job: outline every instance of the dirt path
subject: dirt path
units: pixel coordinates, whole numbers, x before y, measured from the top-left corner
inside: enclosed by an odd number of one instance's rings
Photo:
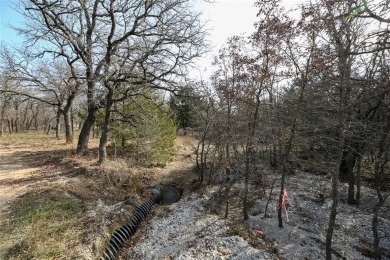
[[[175,143],[175,156],[174,160],[165,167],[158,169],[153,169],[160,177],[160,181],[172,179],[172,181],[178,181],[177,178],[180,178],[179,173],[187,172],[191,172],[195,165],[195,152],[197,141],[194,137],[188,136],[177,136]]]
[[[12,200],[21,195],[25,193],[28,189],[29,185],[19,180],[27,179],[31,178],[41,167],[32,167],[28,162],[34,158],[28,158],[28,154],[32,152],[31,151],[28,146],[24,147],[6,147],[0,146],[0,194],[0,219],[5,219],[1,217],[1,216],[6,210],[7,206]]]
[[[28,154],[30,153],[30,147],[26,146],[22,147],[11,147],[2,145],[0,148],[0,225],[4,225],[7,220],[6,216],[9,214],[9,206],[13,200],[31,190],[31,185],[22,180],[27,180],[34,176],[41,168],[32,166],[29,162],[32,158],[28,158]],[[1,252],[10,245],[6,244],[0,244],[0,252]],[[11,245],[12,241],[9,241]]]

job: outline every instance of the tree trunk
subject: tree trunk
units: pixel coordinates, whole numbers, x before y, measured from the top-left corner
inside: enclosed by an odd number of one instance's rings
[[[375,204],[373,212],[372,223],[373,241],[373,250],[375,259],[381,259],[380,252],[380,238],[378,230],[379,224],[379,211],[382,206],[383,206],[385,201],[382,196],[378,194],[378,202]]]
[[[285,153],[281,159],[282,163],[281,182],[279,198],[278,205],[278,225],[281,229],[283,227],[282,212],[282,207],[287,207],[286,202],[284,197],[286,192],[285,189],[285,178],[287,170],[287,164],[289,161],[290,154],[293,148],[293,144],[294,142],[296,129],[298,125],[298,117],[300,113],[300,109],[303,99],[307,82],[306,75],[303,79],[303,83],[300,89],[298,99],[294,113],[294,117],[291,122],[291,126],[289,134],[289,137],[285,146]],[[282,204],[284,199],[284,205]]]
[[[71,107],[70,112],[71,128],[72,137],[72,141],[73,143],[74,129],[74,116],[73,107]]]
[[[126,138],[123,134],[121,137],[121,149],[123,150],[125,147],[126,142]]]
[[[56,132],[56,136],[57,140],[60,140],[60,124],[61,116],[61,112],[58,110],[56,114],[56,126],[55,130]]]
[[[348,204],[356,204],[355,193],[355,189],[356,179],[354,173],[354,167],[356,162],[356,158],[355,156],[351,154],[350,157],[349,159],[348,157],[348,173],[349,177],[348,182]]]
[[[360,154],[357,159],[357,163],[356,178],[356,204],[358,205],[360,204],[361,196],[361,165],[362,157]]]
[[[15,119],[14,123],[15,133],[19,133],[20,129],[19,119],[17,119],[19,118]]]
[[[73,134],[71,120],[71,114],[70,116],[69,111],[65,111],[63,112],[64,120],[65,133],[66,139],[66,144],[70,144],[73,143]]]
[[[200,184],[202,184],[204,179],[204,171],[206,166],[205,149],[205,138],[202,138],[201,145],[201,165],[200,180]]]
[[[208,122],[206,122],[204,130],[202,134],[201,140],[198,143],[196,151],[196,157],[197,169],[200,170],[200,182],[202,185],[204,178],[204,172],[206,165],[206,156],[205,145],[205,141],[208,131],[209,127]],[[200,165],[199,162],[199,148],[201,148],[200,155]]]
[[[11,121],[7,118],[8,127],[9,133],[10,134],[12,134],[12,125]]]
[[[49,121],[46,133],[48,136],[50,134],[51,126],[51,121]]]
[[[332,198],[332,203],[331,210],[329,218],[328,227],[326,237],[326,260],[331,260],[332,256],[332,240],[334,229],[336,219],[338,203],[339,199],[338,197],[339,191],[338,193],[339,185],[339,167],[336,168],[338,169],[334,169],[332,176],[332,194],[331,192]],[[342,129],[340,127],[339,136],[339,152],[338,159],[340,163],[342,159],[342,152],[344,144],[344,134]]]
[[[34,125],[35,131],[38,131],[39,127],[38,121],[36,117],[35,117],[34,121]]]
[[[0,119],[0,136],[4,135],[3,134],[3,128],[4,118],[3,111],[2,111]]]
[[[18,133],[19,132],[19,128],[18,123],[19,125],[19,121],[18,117],[14,120],[13,121],[13,132]]]
[[[28,110],[30,106],[30,100],[28,100],[28,101],[24,110],[24,111],[21,124],[20,127],[21,125],[21,129],[23,132],[26,128],[28,123],[26,122],[29,122],[28,115]]]
[[[229,208],[229,199],[228,201],[229,190],[230,172],[231,172],[230,168],[226,168],[225,173],[226,171],[225,186],[226,184],[225,189],[225,218],[228,218]]]
[[[355,152],[348,149],[347,151],[343,152],[343,157],[340,164],[339,171],[339,177],[341,181],[347,181],[348,183],[348,204],[356,204],[355,193],[355,188],[356,180],[354,172],[354,168],[356,163],[356,157]],[[348,142],[345,143],[348,145]]]
[[[268,213],[268,207],[271,200],[271,196],[272,196],[275,183],[277,179],[277,177],[276,175],[272,183],[270,191],[267,202],[266,203],[264,213],[264,217],[267,217],[268,216],[267,211]],[[264,193],[265,195],[265,192]]]
[[[92,127],[92,137],[95,138],[96,136],[96,127],[94,124]]]
[[[334,41],[338,60],[337,65],[337,69],[339,73],[339,77],[335,79],[338,85],[338,102],[337,107],[338,111],[337,115],[338,129],[338,145],[336,165],[332,175],[332,204],[329,219],[326,237],[326,260],[331,260],[332,256],[332,240],[336,218],[339,199],[339,180],[340,168],[343,158],[343,153],[346,141],[345,130],[346,116],[347,114],[346,109],[348,106],[349,97],[351,90],[350,78],[351,74],[352,59],[349,55],[351,47],[351,41],[349,28],[346,28],[345,41],[341,38],[340,34],[334,33],[337,32],[333,24],[332,30],[332,34]]]
[[[251,152],[252,146],[251,148],[252,144],[250,142],[247,147],[246,155],[245,170],[244,188],[243,207],[243,216],[244,220],[248,220],[249,219],[248,208],[248,193],[249,185],[248,187],[249,182],[249,178],[251,158],[252,150]]]
[[[94,125],[96,120],[97,108],[90,108],[88,111],[88,115],[81,129],[79,136],[78,145],[77,144],[76,154],[86,154],[88,151],[88,145],[90,133]]]
[[[92,68],[88,66],[86,70],[86,78],[88,79],[87,88],[87,95],[88,113],[87,117],[85,121],[79,134],[78,145],[77,144],[76,154],[80,155],[81,154],[86,154],[88,151],[88,144],[91,131],[96,121],[96,116],[99,108],[95,103],[95,81],[93,78]],[[90,58],[89,63],[92,64],[92,57],[88,57]],[[92,37],[89,34],[88,37]],[[92,41],[89,38],[88,41]]]
[[[374,240],[373,243],[373,249],[376,259],[380,259],[380,238],[378,230],[379,222],[378,224],[379,214],[379,209],[383,206],[385,202],[385,198],[382,193],[382,189],[385,184],[383,182],[383,178],[384,172],[383,168],[388,162],[385,152],[386,152],[386,145],[387,139],[390,133],[390,112],[387,117],[388,121],[380,140],[378,150],[378,154],[377,154],[374,166],[374,178],[375,189],[377,194],[378,200],[374,208],[373,216],[372,221],[372,228]]]
[[[251,116],[249,117],[248,128],[248,135],[246,151],[246,158],[245,175],[244,179],[245,183],[244,189],[243,208],[243,216],[244,220],[249,219],[248,208],[248,204],[249,182],[249,175],[252,170],[251,168],[253,163],[253,159],[255,151],[254,144],[254,139],[256,132],[256,128],[258,124],[258,120],[260,105],[261,104],[260,100],[260,96],[262,91],[262,87],[260,85],[256,93],[256,98],[255,109],[253,112],[253,117]]]
[[[111,110],[113,103],[113,90],[109,87],[108,92],[106,98],[105,116],[104,120],[104,124],[102,128],[102,132],[100,137],[99,150],[99,154],[98,165],[102,165],[106,159],[107,155],[106,146],[107,148],[108,137],[110,128]]]
[[[1,107],[0,122],[0,136],[4,135],[3,134],[4,124],[4,118],[6,106],[6,104],[8,103],[4,102],[2,108]]]
[[[271,167],[277,167],[278,163],[277,158],[276,144],[274,140],[272,147],[272,154],[271,159],[272,157],[271,163]]]
[[[285,180],[286,172],[285,163],[283,163],[282,171],[281,176],[280,190],[278,204],[277,210],[278,214],[278,224],[279,228],[282,228],[283,226],[282,211],[283,205],[283,200],[285,185]]]
[[[343,151],[345,143],[344,124],[345,126],[345,114],[344,116],[345,99],[343,87],[340,87],[339,92],[339,97],[340,97],[338,109],[338,138],[339,136],[338,145],[338,154],[336,163],[336,167],[333,171],[332,176],[332,185],[331,183],[332,191],[332,202],[327,231],[326,238],[326,246],[325,244],[326,252],[326,260],[332,260],[332,240],[336,218],[339,199],[339,176],[340,166],[342,162],[343,158]]]
[[[73,142],[73,134],[74,136],[73,127],[73,112],[72,107],[73,101],[76,96],[77,91],[73,91],[68,97],[65,105],[61,112],[62,112],[64,116],[64,120],[65,134],[66,144],[74,143]]]
[[[35,119],[34,115],[29,121],[28,126],[27,124],[27,129],[26,129],[28,133],[30,131],[32,124],[33,126],[33,122]]]

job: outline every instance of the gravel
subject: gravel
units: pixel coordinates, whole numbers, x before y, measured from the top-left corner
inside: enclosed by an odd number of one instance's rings
[[[224,220],[218,216],[207,213],[204,207],[210,198],[206,194],[202,196],[194,193],[186,196],[177,203],[157,209],[157,213],[147,223],[147,231],[134,246],[127,255],[127,259],[276,259],[270,252],[251,247],[242,237],[227,235],[228,228]],[[266,199],[256,200],[252,209],[250,218],[246,223],[251,230],[263,234],[257,239],[266,239],[271,242],[281,259],[325,259],[325,243],[326,231],[331,203],[330,192],[330,180],[320,176],[303,173],[287,176],[286,182],[289,195],[289,223],[284,217],[284,228],[278,228],[276,205],[278,200],[276,187],[270,201],[268,217],[263,217]],[[362,200],[359,206],[346,204],[347,186],[343,182],[340,186],[340,200],[335,230],[333,237],[333,259],[370,259],[364,252],[371,247],[373,239],[371,228],[372,211],[376,201],[375,191],[366,187],[362,187]],[[381,247],[385,252],[382,259],[390,259],[390,199],[388,199],[380,212],[380,223]]]
[[[128,259],[271,259],[272,255],[265,251],[254,248],[247,243],[244,239],[238,236],[227,236],[227,232],[228,228],[224,221],[215,215],[207,214],[203,206],[208,201],[209,197],[202,197],[194,194],[184,198],[177,203],[167,206],[170,212],[164,216],[158,214],[149,221],[148,226],[148,231],[132,249],[128,255]]]
[[[289,212],[289,220],[288,224],[283,212],[284,227],[279,229],[278,224],[276,207],[278,199],[275,190],[269,208],[270,218],[263,217],[266,200],[256,200],[254,207],[255,211],[260,214],[251,217],[248,223],[251,228],[262,230],[266,238],[272,241],[278,250],[280,256],[286,259],[325,259],[325,241],[331,203],[330,192],[330,181],[322,176],[318,176],[305,173],[300,173],[293,175],[289,175],[286,180],[290,203]],[[347,204],[347,185],[341,182],[340,189],[340,199],[332,243],[333,251],[333,259],[372,259],[362,254],[363,248],[370,248],[373,238],[371,229],[372,211],[376,201],[375,191],[366,187],[362,187],[362,200],[360,206]],[[389,198],[380,213],[380,235],[383,236],[380,245],[385,252],[382,259],[390,259],[390,201]]]

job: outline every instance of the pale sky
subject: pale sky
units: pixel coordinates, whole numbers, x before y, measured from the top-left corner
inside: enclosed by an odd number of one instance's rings
[[[254,25],[256,18],[257,10],[254,6],[254,0],[214,0],[214,3],[207,3],[201,0],[197,0],[195,7],[198,11],[202,12],[202,17],[204,21],[207,21],[207,28],[209,29],[211,48],[209,53],[202,58],[198,60],[197,64],[199,68],[199,70],[192,71],[191,76],[198,78],[202,77],[204,81],[209,77],[211,70],[210,71],[211,63],[213,58],[229,37],[243,34],[248,35],[254,31]]]
[[[210,36],[212,47],[208,55],[198,61],[199,71],[193,71],[191,76],[198,78],[202,77],[205,81],[209,76],[211,72],[211,63],[213,58],[229,37],[236,35],[243,35],[248,36],[255,31],[254,24],[256,21],[256,17],[258,9],[254,5],[255,0],[214,0],[214,4],[206,3],[201,0],[197,0],[196,8],[203,13],[203,19],[209,20]],[[297,7],[302,3],[306,2],[306,0],[283,0],[286,11]]]
[[[10,25],[19,24],[20,24],[22,20],[22,18],[16,11],[11,8],[11,1],[9,0],[0,0],[0,42],[4,42],[8,44],[12,44],[13,43],[18,42],[16,33],[11,29],[7,27]]]

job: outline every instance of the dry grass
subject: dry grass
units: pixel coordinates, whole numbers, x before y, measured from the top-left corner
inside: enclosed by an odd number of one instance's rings
[[[38,194],[31,193],[18,198],[13,205],[8,223],[1,228],[1,240],[16,241],[5,253],[4,259],[64,259],[64,256],[71,258],[73,257],[80,258],[80,254],[75,251],[70,249],[79,242],[79,238],[82,232],[83,223],[82,218],[83,213],[81,202],[77,199],[63,193],[49,192],[45,192]]]
[[[0,193],[7,192],[7,196],[2,198],[0,205],[0,259],[91,259],[91,254],[83,252],[83,248],[91,248],[93,243],[92,238],[86,240],[89,227],[102,225],[101,218],[108,218],[109,212],[95,219],[88,215],[88,207],[93,206],[98,198],[104,199],[108,205],[119,200],[118,196],[124,193],[115,194],[113,185],[107,185],[107,179],[99,168],[93,165],[96,161],[94,155],[84,158],[73,155],[77,140],[73,144],[65,145],[65,140],[57,140],[54,136],[36,132],[31,133],[5,134],[0,138],[0,155],[2,159],[0,163]],[[97,145],[97,139],[91,139],[90,146],[93,150]],[[97,234],[100,230],[94,230],[92,234]]]
[[[163,178],[169,179],[172,172],[176,180],[183,172],[177,170],[189,165],[190,158],[183,154],[191,154],[192,150],[185,146],[195,141],[188,137],[178,139],[177,146],[184,146],[176,152],[181,153],[175,162],[164,168],[145,168],[133,166],[130,160],[122,159],[109,160],[102,166],[97,165],[97,154],[98,138],[91,138],[89,144],[91,152],[88,156],[84,157],[73,155],[78,141],[76,139],[73,144],[65,145],[65,139],[58,140],[52,135],[48,135],[38,132],[6,134],[0,137],[0,194],[8,193],[0,198],[0,259],[96,259],[108,239],[109,234],[119,225],[123,224],[127,217],[131,215],[133,207],[140,203],[145,199],[142,192],[143,188],[161,182]],[[133,205],[123,205],[121,202],[130,197]]]

